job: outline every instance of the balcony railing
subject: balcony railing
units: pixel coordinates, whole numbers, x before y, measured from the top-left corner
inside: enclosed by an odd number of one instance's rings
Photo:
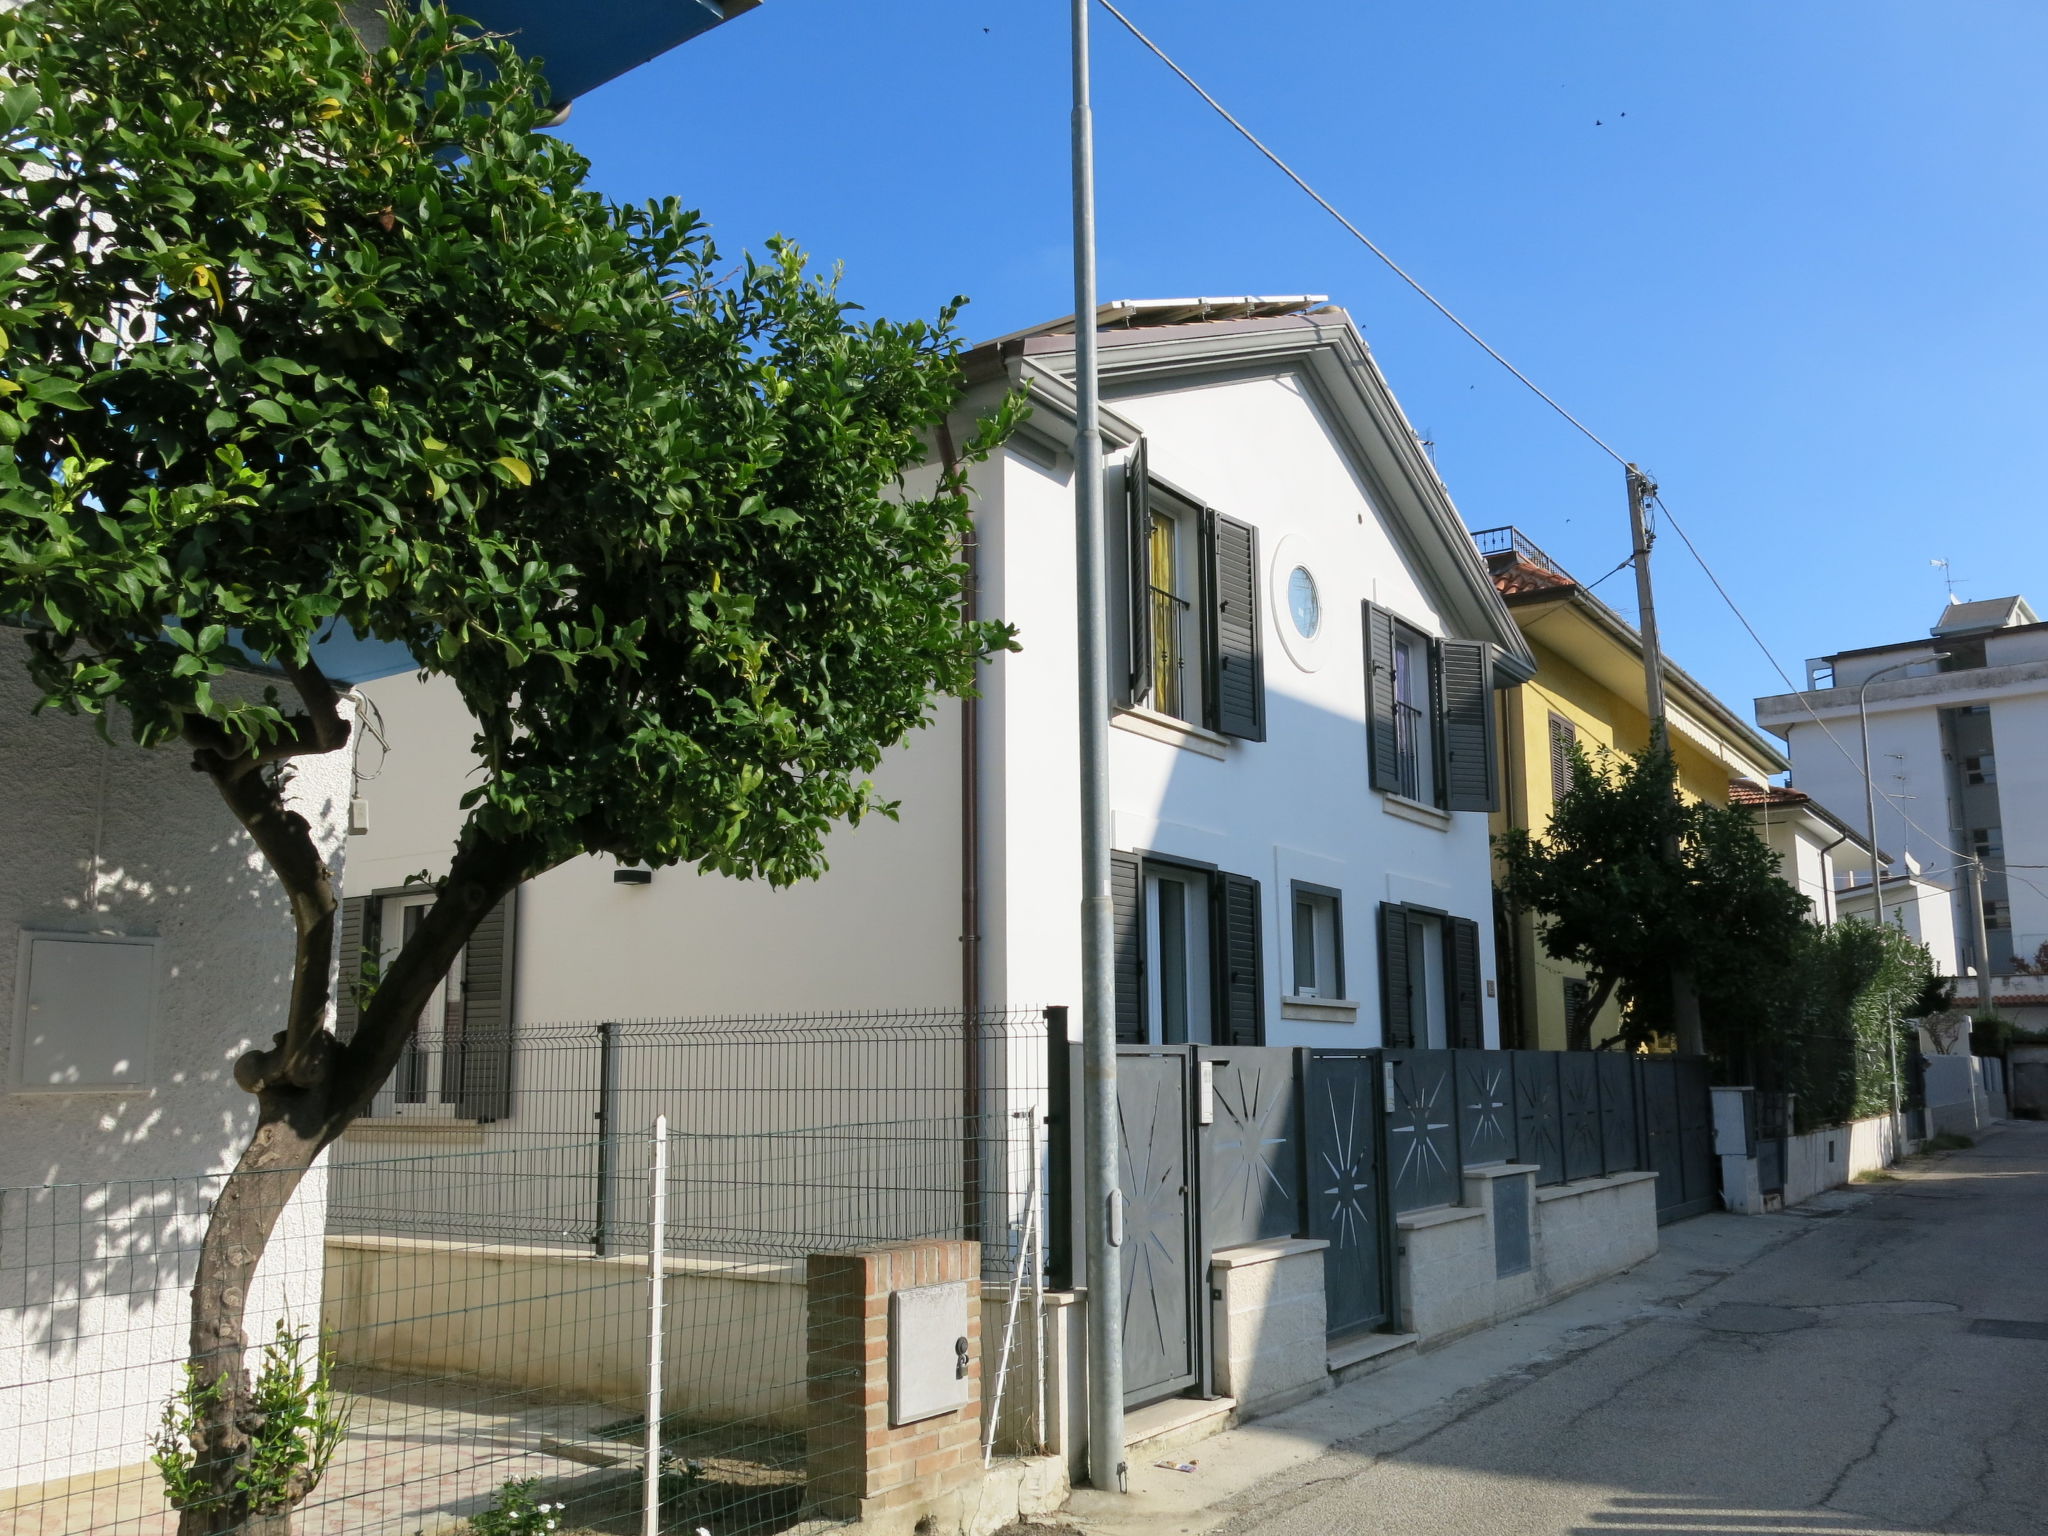
[[[1152,612],[1154,676],[1153,707],[1176,718],[1187,719],[1188,695],[1185,672],[1186,655],[1185,632],[1190,603],[1163,588],[1150,587]]]
[[[1404,701],[1396,701],[1394,707],[1396,738],[1396,758],[1400,782],[1399,793],[1408,799],[1419,800],[1424,798],[1421,771],[1421,755],[1427,740],[1425,717],[1420,709]]]
[[[1516,527],[1510,525],[1474,531],[1472,536],[1481,556],[1512,555],[1523,561],[1569,579],[1569,574],[1562,565]]]

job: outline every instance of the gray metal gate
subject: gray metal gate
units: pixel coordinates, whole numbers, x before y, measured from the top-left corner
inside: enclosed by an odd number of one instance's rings
[[[1756,1137],[1756,1157],[1759,1191],[1763,1196],[1782,1195],[1785,1186],[1787,1145],[1791,1132],[1791,1096],[1782,1092],[1759,1091],[1755,1095]]]
[[[1332,1334],[1380,1327],[1389,1319],[1388,1246],[1385,1234],[1390,1220],[1388,1194],[1382,1174],[1381,1067],[1378,1053],[1341,1054],[1316,1050],[1308,1054],[1304,1095],[1308,1170],[1306,1181],[1308,1234],[1331,1244],[1323,1256],[1328,1330]]]
[[[1646,1149],[1650,1168],[1658,1174],[1658,1221],[1663,1224],[1711,1211],[1716,1205],[1716,1183],[1713,1176],[1711,1096],[1706,1062],[1699,1058],[1666,1057],[1641,1059],[1636,1064],[1641,1086]]]
[[[1189,1047],[1120,1047],[1118,1054],[1118,1142],[1124,1217],[1121,1258],[1126,1405],[1137,1406],[1177,1394],[1198,1381],[1204,1356],[1192,1154],[1192,1054]]]

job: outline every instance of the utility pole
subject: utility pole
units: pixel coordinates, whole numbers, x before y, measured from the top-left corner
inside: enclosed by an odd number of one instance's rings
[[[1976,956],[1976,975],[1979,1012],[1988,1016],[1996,1011],[1993,996],[1983,884],[1984,875],[1982,858],[1973,856],[1966,866],[1970,883],[1970,900],[1973,944]]]
[[[1652,750],[1669,754],[1670,742],[1661,650],[1659,642],[1650,565],[1651,538],[1646,520],[1646,502],[1656,494],[1657,486],[1632,463],[1625,465],[1631,524],[1634,568],[1644,662],[1646,700]],[[1675,969],[1671,978],[1673,1021],[1680,1054],[1704,1055],[1704,1035],[1697,991],[1690,973]],[[1675,840],[1666,840],[1665,855],[1675,866],[1680,856]],[[1678,795],[1674,758],[1672,790],[1675,799]]]
[[[1086,1264],[1087,1466],[1089,1482],[1098,1490],[1125,1492],[1120,1196],[1110,848],[1112,835],[1108,783],[1109,708],[1103,479],[1096,326],[1095,209],[1088,22],[1091,0],[1071,0],[1073,93],[1072,153],[1076,371],[1075,468],[1080,749],[1084,1247]]]

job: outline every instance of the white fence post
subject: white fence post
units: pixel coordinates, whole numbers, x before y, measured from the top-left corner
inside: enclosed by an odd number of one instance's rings
[[[665,1256],[668,1165],[668,1122],[665,1114],[657,1116],[652,1130],[649,1199],[649,1287],[644,1447],[642,1536],[660,1536],[660,1498]]]

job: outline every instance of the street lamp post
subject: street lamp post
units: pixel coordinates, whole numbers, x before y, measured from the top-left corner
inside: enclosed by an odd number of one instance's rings
[[[1874,925],[1881,930],[1885,922],[1878,847],[1875,778],[1872,761],[1867,706],[1867,689],[1877,680],[1923,662],[1946,660],[1950,653],[1936,652],[1924,657],[1916,657],[1882,668],[1866,677],[1858,688],[1857,699],[1863,770],[1866,793],[1866,816],[1872,889]],[[1903,1137],[1902,1108],[1895,1022],[1887,1002],[1887,1034],[1890,1081],[1892,1132],[1895,1147]]]

